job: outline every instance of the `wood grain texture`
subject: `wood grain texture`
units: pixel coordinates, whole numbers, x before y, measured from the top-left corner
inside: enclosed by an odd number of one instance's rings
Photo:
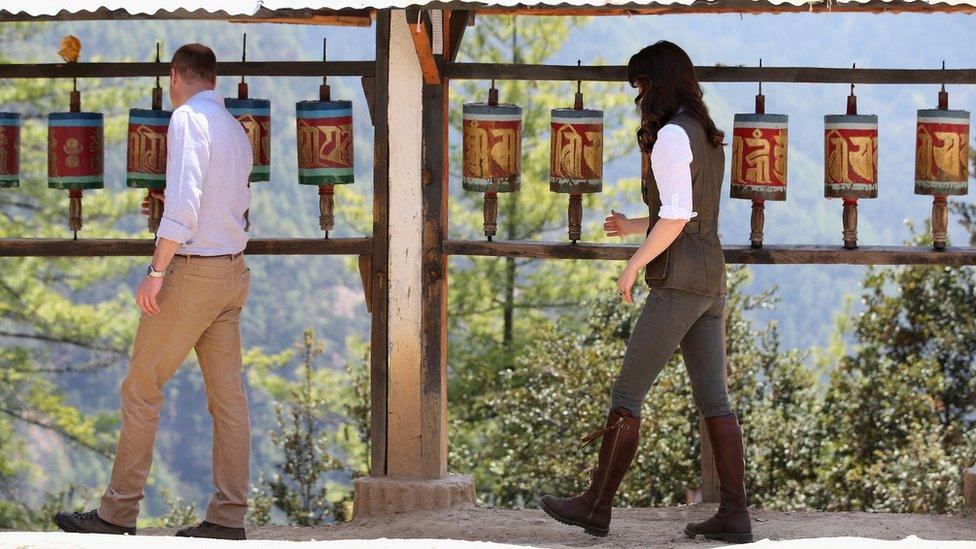
[[[390,35],[390,10],[381,10],[376,13],[376,71],[373,89],[374,139],[373,225],[371,289],[372,297],[370,372],[370,457],[370,476],[383,476],[387,475],[387,454],[388,422],[387,417],[389,376],[388,361],[388,329],[389,291],[387,269],[389,250],[389,132],[388,120]]]
[[[152,256],[155,248],[154,239],[67,239],[33,238],[22,239],[5,238],[0,240],[0,257],[88,257],[111,256]],[[245,250],[245,255],[358,255],[370,252],[372,245],[370,237],[358,238],[320,239],[251,239]]]
[[[0,64],[0,78],[112,78],[169,76],[169,62],[107,62],[73,63],[16,64]],[[321,77],[325,75],[332,77],[351,76],[372,76],[375,72],[375,63],[371,61],[250,61],[246,62],[217,62],[217,75]]]
[[[813,83],[930,84],[952,83],[959,84],[976,84],[976,69],[877,69],[853,68],[785,67],[697,66],[696,73],[701,82],[759,82]],[[449,63],[445,69],[445,76],[452,79],[499,80],[597,81],[614,82],[626,82],[626,66],[590,66],[474,63]]]
[[[421,428],[421,456],[424,475],[432,479],[447,476],[447,256],[442,253],[442,244],[446,236],[448,204],[447,139],[447,85],[424,85],[423,90],[423,129],[424,141],[422,162],[423,176],[422,201],[423,234],[422,238],[421,313],[421,403],[422,407]]]
[[[786,245],[765,246],[759,250],[744,246],[724,246],[726,262],[733,264],[835,264],[862,265],[948,265],[953,266],[976,265],[976,247],[949,247],[941,251],[925,247],[889,246],[863,246],[853,250],[846,250],[840,246]],[[638,245],[623,245],[521,241],[492,242],[464,240],[446,240],[444,244],[445,253],[449,255],[461,255],[511,257],[542,259],[577,259],[628,260],[637,249]]]

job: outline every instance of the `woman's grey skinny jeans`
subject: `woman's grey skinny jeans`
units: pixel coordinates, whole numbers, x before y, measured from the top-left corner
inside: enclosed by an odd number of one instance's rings
[[[724,325],[725,296],[707,296],[671,289],[652,289],[630,336],[621,371],[612,388],[612,408],[622,408],[639,418],[644,398],[660,372],[680,346],[692,386],[695,405],[705,418],[730,415],[731,411],[726,387]]]

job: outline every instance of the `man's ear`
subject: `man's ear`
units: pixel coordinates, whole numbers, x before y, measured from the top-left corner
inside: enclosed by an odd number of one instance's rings
[[[175,67],[171,67],[170,70],[170,77],[171,81],[176,82],[179,80],[179,74]]]

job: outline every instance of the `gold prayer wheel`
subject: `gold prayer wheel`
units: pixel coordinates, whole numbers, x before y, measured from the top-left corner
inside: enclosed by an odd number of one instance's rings
[[[583,109],[583,100],[581,92],[577,90],[573,109],[552,109],[551,117],[550,191],[569,194],[568,219],[568,237],[575,244],[581,237],[582,209],[582,193],[594,193],[602,191],[603,159],[603,110]]]
[[[787,176],[788,116],[783,114],[768,114],[764,113],[765,99],[761,91],[756,97],[756,113],[735,113],[733,126],[730,198],[752,200],[752,207],[750,241],[753,248],[761,248],[763,243],[764,217],[764,201],[785,201],[787,197]]]
[[[845,248],[852,249],[857,247],[857,207],[859,198],[876,198],[878,194],[877,165],[878,143],[878,117],[874,115],[857,115],[856,97],[852,91],[848,98],[847,115],[824,115],[825,129],[825,198],[842,198],[844,203],[843,222],[843,239]]]
[[[462,160],[462,187],[466,190],[485,193],[484,212],[484,232],[489,241],[497,232],[497,193],[517,192],[520,187],[522,107],[508,104],[499,104],[497,91],[492,85],[487,103],[472,103],[463,105],[462,114],[463,145]]]
[[[939,105],[937,109],[919,109],[917,115],[915,177],[914,194],[933,196],[931,226],[934,249],[942,250],[947,246],[948,215],[948,195],[964,195],[968,194],[969,162],[970,113],[965,110],[948,110],[948,94],[943,87],[939,94]]]

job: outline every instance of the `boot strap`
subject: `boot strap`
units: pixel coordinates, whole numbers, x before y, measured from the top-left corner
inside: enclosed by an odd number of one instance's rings
[[[624,418],[622,415],[617,422],[602,429],[595,431],[584,437],[581,440],[583,447],[587,446],[594,441],[619,428],[624,423]]]

